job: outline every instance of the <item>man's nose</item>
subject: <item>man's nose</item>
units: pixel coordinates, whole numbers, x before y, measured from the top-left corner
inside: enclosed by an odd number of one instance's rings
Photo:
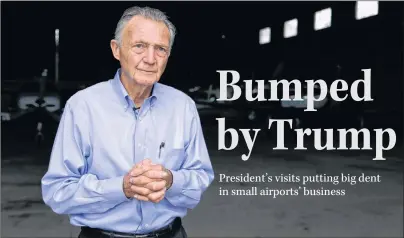
[[[146,52],[145,58],[144,56],[144,61],[149,64],[154,64],[156,62],[155,55],[155,51],[154,47],[150,47],[146,50],[145,54]]]

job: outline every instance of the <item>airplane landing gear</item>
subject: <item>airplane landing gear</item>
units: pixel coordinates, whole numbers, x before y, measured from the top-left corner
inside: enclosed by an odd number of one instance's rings
[[[42,132],[42,128],[43,126],[42,122],[38,122],[37,125],[37,132],[35,137],[35,141],[38,147],[40,147],[44,140],[44,136]]]

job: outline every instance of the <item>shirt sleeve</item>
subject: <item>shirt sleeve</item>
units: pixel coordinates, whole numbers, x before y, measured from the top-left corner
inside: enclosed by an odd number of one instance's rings
[[[55,212],[60,214],[99,213],[105,212],[125,201],[129,200],[125,195],[123,191],[123,176],[114,178],[99,180],[95,174],[87,173],[87,163],[86,158],[91,152],[89,128],[88,127],[88,113],[84,107],[75,107],[74,112],[68,100],[59,124],[51,154],[49,166],[47,171],[41,180],[42,194],[44,202]]]
[[[173,183],[166,193],[166,199],[175,206],[184,207],[190,209],[195,208],[199,202],[203,193],[213,181],[214,177],[214,173],[203,134],[202,127],[196,106],[193,102],[190,106],[188,113],[191,117],[190,124],[186,125],[190,131],[190,138],[185,150],[186,153],[185,160],[182,167],[178,170],[171,170],[173,177]]]

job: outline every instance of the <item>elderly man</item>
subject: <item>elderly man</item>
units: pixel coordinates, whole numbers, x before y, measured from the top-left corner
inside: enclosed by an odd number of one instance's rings
[[[165,69],[175,36],[175,28],[163,13],[157,9],[133,7],[125,11],[116,28],[115,37],[110,43],[113,55],[120,62],[120,66],[114,78],[79,91],[68,100],[59,126],[52,151],[48,170],[42,179],[42,190],[44,202],[57,213],[69,215],[71,224],[82,228],[80,238],[104,237],[187,237],[181,221],[189,209],[194,208],[199,202],[203,193],[212,182],[214,175],[203,135],[199,116],[195,104],[190,97],[175,89],[158,82]]]

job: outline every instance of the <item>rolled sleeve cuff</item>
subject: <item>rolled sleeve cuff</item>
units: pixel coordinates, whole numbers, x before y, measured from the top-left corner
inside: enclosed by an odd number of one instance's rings
[[[172,174],[173,178],[173,182],[170,188],[167,190],[166,195],[169,196],[176,196],[182,193],[182,191],[185,181],[184,174],[179,171],[174,171],[170,170]]]
[[[119,177],[108,179],[103,181],[103,192],[107,199],[111,201],[128,201],[132,199],[128,198],[127,198],[124,192],[123,187],[123,183],[124,175]]]

